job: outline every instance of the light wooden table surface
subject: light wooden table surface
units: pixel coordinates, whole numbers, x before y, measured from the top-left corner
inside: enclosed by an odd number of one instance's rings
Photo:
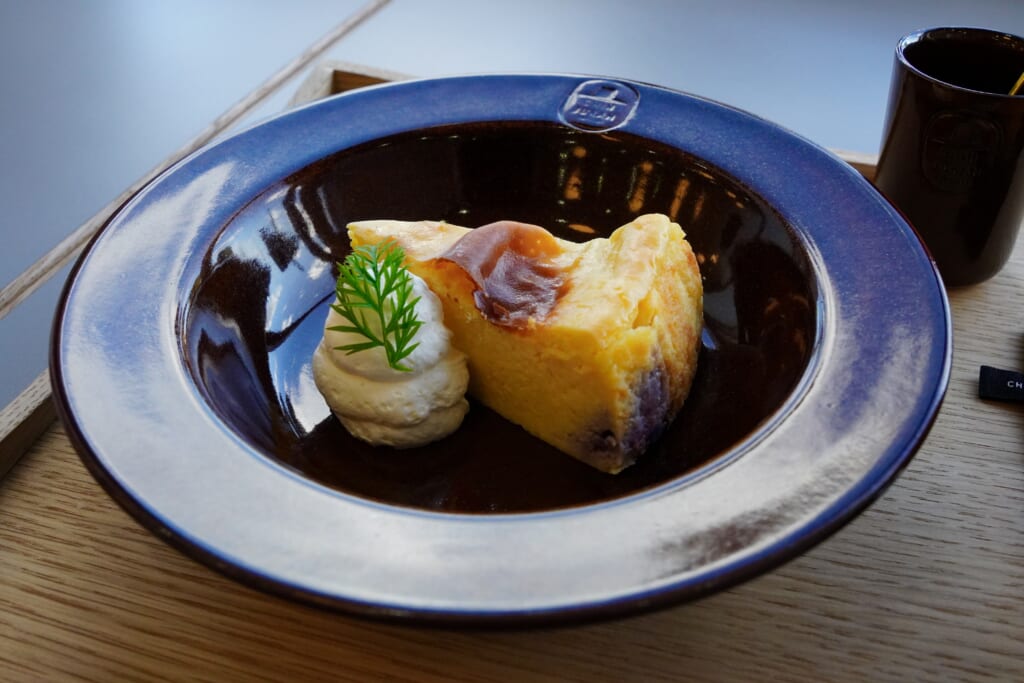
[[[0,484],[0,681],[98,680],[578,681],[781,680],[1024,680],[1024,405],[987,402],[977,399],[977,373],[981,364],[1024,369],[1024,239],[1009,264],[993,281],[950,293],[955,334],[952,376],[947,397],[930,435],[910,465],[879,501],[833,537],[772,573],[703,600],[628,619],[585,626],[519,631],[460,631],[405,627],[361,620],[292,603],[245,588],[184,557],[137,524],[106,495],[81,464],[59,424],[52,424]]]

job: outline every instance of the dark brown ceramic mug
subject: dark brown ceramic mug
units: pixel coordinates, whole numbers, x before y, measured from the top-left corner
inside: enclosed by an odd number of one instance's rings
[[[1011,97],[1010,92],[1024,71],[1024,38],[978,28],[934,28],[906,35],[897,46],[876,185],[910,220],[933,255],[945,283],[950,286],[976,284],[996,274],[1010,256],[1024,212],[1024,94]]]

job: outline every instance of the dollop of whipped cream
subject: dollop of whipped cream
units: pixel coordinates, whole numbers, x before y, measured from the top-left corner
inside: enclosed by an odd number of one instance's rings
[[[412,342],[420,344],[401,362],[410,372],[393,369],[388,363],[384,349],[377,347],[350,354],[336,347],[366,341],[359,333],[341,332],[329,328],[349,323],[332,308],[325,322],[324,336],[313,356],[313,373],[316,384],[332,411],[352,435],[371,444],[406,448],[420,446],[448,435],[460,425],[469,407],[465,395],[469,378],[465,355],[451,344],[451,336],[443,321],[441,302],[421,278],[411,274],[414,296],[421,297],[416,305],[417,318],[423,323]]]

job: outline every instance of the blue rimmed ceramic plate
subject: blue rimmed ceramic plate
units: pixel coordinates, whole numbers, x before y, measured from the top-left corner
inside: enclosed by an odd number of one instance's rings
[[[58,309],[52,352],[54,393],[68,434],[97,480],[138,520],[179,549],[229,576],[274,593],[363,615],[432,622],[520,624],[611,616],[706,595],[777,566],[835,531],[881,493],[913,455],[935,416],[948,380],[951,338],[947,301],[935,268],[908,224],[855,171],[827,152],[757,117],[706,100],[648,85],[561,75],[501,75],[414,81],[363,89],[292,111],[196,153],[149,184],[112,218],[77,264]],[[700,261],[705,285],[705,326],[698,375],[686,406],[666,434],[636,465],[617,477],[589,470],[476,404],[457,434],[428,447],[401,452],[367,447],[344,433],[313,386],[310,365],[333,289],[332,264],[347,254],[346,222],[370,218],[435,219],[472,226],[506,218],[541,224],[565,239],[591,240],[648,211],[666,213],[683,225]]]

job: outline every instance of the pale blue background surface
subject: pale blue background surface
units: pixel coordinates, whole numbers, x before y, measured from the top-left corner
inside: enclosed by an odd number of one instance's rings
[[[879,144],[894,43],[902,34],[936,24],[984,26],[1024,35],[1024,0],[774,0],[518,0],[395,0],[329,52],[327,56],[420,76],[492,71],[562,71],[630,78],[684,90],[755,112],[827,147],[875,153]],[[0,0],[0,153],[4,175],[0,188],[0,286],[4,285],[142,175],[205,128],[216,117],[362,5],[355,0]],[[51,282],[0,323],[0,408],[45,367],[50,319],[60,286]],[[279,111],[298,83],[294,83],[245,122]]]

